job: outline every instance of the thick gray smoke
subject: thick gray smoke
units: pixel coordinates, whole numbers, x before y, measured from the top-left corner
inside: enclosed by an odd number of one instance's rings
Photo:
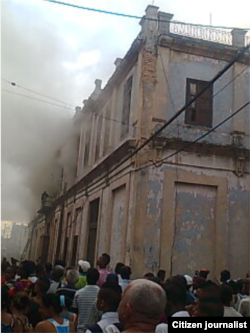
[[[119,33],[104,21],[98,23],[96,14],[88,14],[78,11],[74,11],[40,1],[18,0],[2,1],[2,77],[15,82],[21,86],[37,91],[74,105],[81,105],[83,100],[90,95],[94,87],[94,80],[98,77],[104,80],[110,76],[114,69],[113,63],[116,57],[124,55],[135,35],[124,37],[123,44],[113,47]],[[10,220],[18,222],[29,222],[39,208],[41,193],[46,190],[51,196],[57,191],[61,178],[61,168],[64,167],[68,176],[75,171],[76,164],[75,160],[77,152],[77,133],[72,121],[74,110],[69,110],[36,101],[2,91],[2,220]],[[12,92],[19,93],[42,99],[42,97],[2,81],[2,89],[6,89]],[[63,147],[59,159],[58,150]],[[134,22],[138,31],[139,26]],[[110,37],[105,39],[108,33]]]
[[[1,2],[2,64],[1,69],[1,76],[22,86],[46,94],[73,105],[81,105],[83,100],[89,96],[94,87],[93,83],[97,77],[103,80],[103,86],[114,70],[113,63],[117,57],[123,57],[140,29],[138,20],[128,19],[83,11],[36,0],[6,0]],[[77,145],[76,133],[72,121],[74,111],[39,102],[2,91],[2,220],[10,220],[18,222],[28,222],[39,208],[41,193],[45,190],[52,194],[57,190],[61,175],[61,166],[73,171]],[[179,0],[168,2],[160,0],[154,2],[163,11],[175,13],[175,19],[199,23],[209,23],[209,13],[217,11],[217,16],[213,13],[213,24],[248,25],[249,1],[245,1],[245,5],[232,6],[228,6],[228,13],[224,15],[225,5],[213,0],[207,3],[213,3],[214,9],[202,8],[204,2],[191,0],[186,5],[187,1]],[[111,0],[75,0],[74,3],[85,6],[138,15],[143,15],[148,2],[147,0],[130,1],[124,0],[117,1]],[[6,89],[38,98],[43,98],[11,85],[2,80],[2,89]],[[61,156],[57,158],[58,149],[64,146]]]

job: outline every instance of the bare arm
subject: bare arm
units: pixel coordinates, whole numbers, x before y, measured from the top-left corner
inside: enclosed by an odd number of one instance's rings
[[[49,322],[45,321],[38,323],[35,328],[34,331],[34,332],[41,333],[56,333],[54,326]]]
[[[76,328],[74,324],[72,323],[70,323],[69,330],[70,328],[70,333],[75,333],[76,332]]]

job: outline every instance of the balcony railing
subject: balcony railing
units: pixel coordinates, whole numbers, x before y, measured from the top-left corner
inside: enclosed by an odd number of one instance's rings
[[[193,38],[200,39],[207,41],[224,44],[229,46],[233,45],[233,40],[232,33],[227,31],[216,29],[214,28],[197,26],[174,22],[170,22],[170,33]],[[250,36],[245,36],[245,45],[246,45],[250,44]]]

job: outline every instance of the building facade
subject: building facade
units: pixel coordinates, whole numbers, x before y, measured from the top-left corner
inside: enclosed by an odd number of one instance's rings
[[[47,260],[53,262],[58,258],[66,260],[67,265],[76,266],[78,259],[88,259],[94,266],[97,256],[104,252],[111,254],[111,269],[119,261],[124,262],[132,267],[134,278],[148,271],[156,272],[159,268],[166,269],[167,275],[180,273],[193,274],[195,270],[205,266],[211,273],[211,277],[217,277],[222,269],[229,268],[235,277],[244,275],[250,268],[249,177],[249,105],[236,115],[198,142],[194,143],[196,139],[210,130],[250,100],[249,50],[245,54],[162,132],[130,159],[131,154],[212,80],[216,74],[234,59],[247,40],[245,31],[234,29],[231,33],[211,29],[178,24],[171,21],[173,15],[161,12],[154,6],[148,6],[145,17],[141,21],[141,31],[123,59],[116,59],[116,70],[102,90],[100,80],[95,80],[96,88],[82,108],[75,113],[75,123],[80,129],[76,167],[73,174],[64,174],[61,191],[46,221],[41,217],[31,236],[39,240],[45,235],[47,240]],[[36,240],[36,250],[31,251],[36,260],[43,252],[43,245]],[[73,179],[73,184],[66,179]]]

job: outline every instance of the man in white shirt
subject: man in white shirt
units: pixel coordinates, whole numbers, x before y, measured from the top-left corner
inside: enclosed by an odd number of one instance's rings
[[[242,290],[242,294],[246,296],[246,298],[242,299],[239,304],[239,312],[245,317],[250,317],[250,279],[248,278],[243,280],[242,279],[243,285]]]
[[[99,290],[99,287],[97,286],[97,282],[100,276],[100,275],[97,269],[92,268],[88,270],[86,278],[87,280],[87,285],[83,288],[79,290],[75,293],[75,295],[73,303],[73,307],[77,309],[78,317],[77,333],[83,333],[85,332],[88,320],[94,303],[96,301]]]
[[[229,284],[222,284],[220,287],[221,302],[223,303],[224,309],[224,317],[242,317],[242,315],[231,306],[233,298],[233,291]]]
[[[190,317],[189,313],[185,310],[186,298],[186,290],[184,286],[177,282],[167,282],[164,287],[166,294],[167,298],[166,311],[166,316],[169,317]],[[157,325],[155,332],[158,333],[168,333],[168,324],[164,323]]]
[[[97,306],[98,310],[103,312],[101,319],[97,324],[90,327],[86,330],[86,333],[97,332],[105,332],[107,327],[110,325],[119,323],[118,314],[117,310],[121,299],[122,291],[121,287],[114,282],[106,282],[101,288],[98,294],[97,302]]]
[[[119,284],[121,287],[123,292],[124,291],[128,284],[131,282],[130,277],[130,276],[132,272],[131,273],[131,268],[128,266],[123,266],[120,271],[121,278],[121,282],[120,280]]]

